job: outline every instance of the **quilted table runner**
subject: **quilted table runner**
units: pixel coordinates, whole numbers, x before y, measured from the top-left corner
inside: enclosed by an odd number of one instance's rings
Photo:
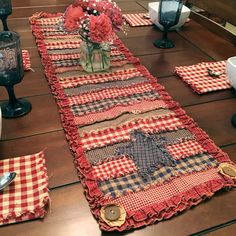
[[[8,224],[13,223],[30,220],[38,218],[43,218],[47,211],[49,200],[48,180],[44,154],[43,151],[35,154],[1,160],[0,161],[0,176],[8,172],[15,172],[16,176],[12,183],[1,191],[0,192],[0,225]]]
[[[92,212],[99,224],[101,229],[108,231],[117,230],[121,231],[146,225],[162,220],[167,219],[213,195],[218,190],[231,187],[236,185],[236,166],[225,153],[221,151],[185,112],[168,94],[163,87],[159,84],[122,43],[118,38],[114,42],[111,53],[112,66],[108,71],[90,74],[82,71],[79,62],[79,47],[81,42],[78,35],[66,34],[61,28],[59,23],[61,14],[38,13],[34,15],[30,19],[47,78],[60,110],[62,123],[71,148],[75,156],[75,162]]]

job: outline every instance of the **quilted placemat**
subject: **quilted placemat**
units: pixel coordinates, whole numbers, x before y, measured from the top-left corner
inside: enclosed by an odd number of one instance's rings
[[[226,75],[226,61],[219,61],[217,62],[204,62],[193,65],[187,66],[183,66],[175,67],[175,73],[185,82],[196,92],[199,94],[207,93],[208,92],[220,90],[227,89],[231,88],[231,85],[230,85]],[[219,75],[220,76],[214,76],[215,73]]]
[[[151,21],[148,13],[130,13],[128,14],[123,14],[124,20],[125,18],[126,22],[128,22],[130,26],[134,27],[139,26],[148,26],[153,25],[152,21]]]
[[[121,231],[146,225],[169,218],[211,196],[218,190],[231,187],[236,185],[236,167],[226,154],[221,151],[185,112],[168,94],[164,89],[139,61],[129,51],[118,38],[114,42],[112,53],[112,60],[116,60],[117,54],[124,61],[123,65],[113,65],[108,71],[90,74],[80,70],[79,61],[79,50],[80,40],[78,35],[68,34],[64,32],[59,23],[61,14],[37,13],[30,18],[33,32],[41,55],[45,73],[60,110],[62,123],[71,149],[74,153],[76,166],[92,212],[102,230],[111,231],[116,230]]]
[[[42,218],[45,216],[49,200],[48,179],[45,164],[45,160],[43,151],[38,153],[14,158],[5,159],[0,161],[0,176],[7,172],[15,172],[16,176],[13,182],[8,186],[1,191],[0,192],[0,225],[2,225],[24,221],[30,220],[38,218]]]

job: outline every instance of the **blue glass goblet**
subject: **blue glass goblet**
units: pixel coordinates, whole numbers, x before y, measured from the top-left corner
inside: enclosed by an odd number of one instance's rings
[[[14,32],[6,31],[2,31],[0,34],[0,86],[5,86],[7,90],[9,97],[9,101],[2,103],[1,102],[2,116],[6,118],[13,118],[25,115],[31,110],[31,104],[27,100],[23,99],[16,99],[14,92],[14,85],[20,83],[24,75],[22,56],[22,53],[20,43],[20,38],[18,34]]]
[[[162,38],[155,41],[154,44],[156,47],[161,48],[170,48],[174,47],[174,43],[170,40],[168,39],[167,34],[169,29],[174,26],[179,22],[179,20],[181,13],[183,5],[183,2],[180,0],[162,0],[160,1],[159,10],[159,22],[163,27],[163,34]]]
[[[3,28],[4,31],[8,31],[9,30],[7,24],[7,17],[12,14],[12,7],[11,0],[0,0],[0,19],[2,20]]]

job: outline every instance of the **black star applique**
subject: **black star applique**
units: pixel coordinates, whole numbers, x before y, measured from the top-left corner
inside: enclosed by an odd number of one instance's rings
[[[154,139],[150,136],[146,135],[140,130],[134,130],[131,134],[133,140],[126,146],[117,148],[116,153],[119,155],[127,155],[132,158],[134,162],[137,167],[139,173],[142,177],[146,179],[148,175],[152,174],[156,169],[158,164],[161,164],[163,166],[175,166],[176,162],[169,153],[165,150],[164,145],[166,143],[165,138]]]

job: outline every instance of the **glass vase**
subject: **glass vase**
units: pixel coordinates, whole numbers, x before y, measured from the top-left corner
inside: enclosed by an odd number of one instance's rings
[[[81,44],[80,59],[80,63],[83,69],[87,72],[96,72],[103,71],[109,69],[110,65],[110,47],[106,45],[96,44],[90,42],[82,41]]]

